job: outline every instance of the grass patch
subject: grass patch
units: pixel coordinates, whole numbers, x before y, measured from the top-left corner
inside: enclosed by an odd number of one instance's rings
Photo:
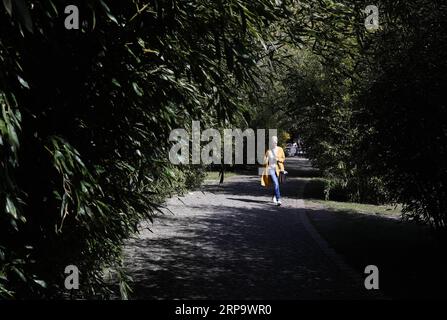
[[[402,205],[375,205],[345,202],[329,201],[317,199],[312,200],[307,200],[306,203],[311,205],[316,204],[332,210],[336,211],[365,214],[392,217],[400,217],[402,212]]]
[[[343,256],[347,262],[363,274],[366,266],[371,265],[378,266],[380,273],[380,289],[389,297],[396,299],[420,299],[445,298],[445,290],[447,283],[445,248],[433,237],[428,228],[394,219],[386,219],[375,215],[399,215],[399,208],[322,201],[312,201],[307,203],[315,207],[309,210],[309,217],[319,232],[337,252]],[[322,206],[327,208],[322,210]]]
[[[215,181],[219,181],[220,179],[220,172],[218,171],[210,171],[206,173],[205,181],[206,180]],[[239,175],[238,174],[234,172],[227,171],[226,173],[225,171],[225,179],[235,176]]]

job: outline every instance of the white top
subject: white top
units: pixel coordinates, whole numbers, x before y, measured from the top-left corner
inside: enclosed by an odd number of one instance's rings
[[[276,156],[278,147],[276,147],[272,150],[269,150],[268,155],[268,159],[269,169],[271,169],[276,170],[277,160]]]

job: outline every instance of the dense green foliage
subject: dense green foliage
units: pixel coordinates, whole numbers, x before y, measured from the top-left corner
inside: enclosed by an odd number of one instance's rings
[[[200,168],[172,167],[167,160],[170,131],[174,128],[189,128],[193,119],[200,119],[204,125],[220,125],[238,116],[239,107],[235,91],[250,81],[266,26],[283,10],[270,1],[212,1],[202,0],[180,1],[89,1],[4,1],[0,11],[0,106],[0,296],[23,298],[58,294],[63,287],[65,265],[74,264],[81,270],[80,296],[96,296],[104,294],[104,268],[119,269],[121,243],[137,230],[138,222],[144,218],[151,218],[164,198],[200,182],[202,175]],[[80,30],[65,30],[64,25],[64,7],[69,4],[78,4],[82,22]],[[122,294],[127,293],[123,283]]]
[[[403,203],[406,217],[428,223],[440,230],[445,230],[447,217],[446,176],[447,121],[445,100],[447,51],[446,26],[442,22],[447,13],[447,5],[440,1],[392,1],[382,0],[375,3],[379,8],[379,29],[372,33],[365,26],[367,1],[322,0],[318,1],[301,1],[294,8],[296,13],[277,25],[282,30],[273,64],[266,67],[260,87],[268,90],[260,90],[261,99],[254,99],[255,118],[253,124],[273,119],[277,125],[299,135],[304,139],[309,157],[327,179],[326,194],[328,198],[346,201],[374,203]]]
[[[344,189],[345,200],[376,203],[395,202],[403,204],[406,217],[426,222],[440,230],[446,228],[447,211],[447,160],[446,156],[447,140],[446,103],[445,105],[447,30],[443,21],[447,13],[447,5],[439,1],[383,1],[376,2],[380,10],[380,29],[375,32],[368,32],[364,25],[366,15],[362,12],[369,2],[329,1],[303,2],[302,10],[309,10],[290,28],[292,41],[299,43],[303,38],[296,39],[296,35],[306,33],[311,35],[302,46],[306,52],[296,59],[295,65],[287,70],[283,80],[288,101],[287,114],[294,115],[297,130],[303,135],[307,143],[309,155],[329,180],[328,194]]]
[[[383,1],[384,11],[393,14],[384,16],[384,28],[377,37],[373,38],[365,49],[365,53],[370,56],[369,79],[362,88],[358,102],[362,109],[357,118],[364,135],[360,147],[362,154],[360,161],[365,161],[365,166],[368,171],[381,177],[387,188],[397,201],[404,204],[408,217],[430,223],[438,229],[445,229],[447,225],[447,110],[446,101],[447,75],[447,26],[444,21],[447,14],[447,3],[439,1],[418,0],[410,2]]]

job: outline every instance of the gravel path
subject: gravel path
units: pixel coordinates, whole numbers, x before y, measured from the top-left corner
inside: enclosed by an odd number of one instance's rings
[[[223,185],[211,184],[205,185],[201,191],[192,192],[183,197],[170,199],[167,203],[169,210],[152,224],[147,224],[151,231],[145,229],[125,247],[125,265],[134,280],[133,299],[361,299],[369,297],[361,279],[350,273],[349,267],[345,266],[338,257],[331,256],[326,245],[308,222],[304,202],[298,198],[302,182],[299,177],[289,178],[287,184],[283,186],[283,206],[277,207],[271,203],[271,191],[260,187],[259,177],[245,175],[229,178]],[[287,169],[293,175],[294,169],[305,170],[310,166],[305,160],[289,159]]]

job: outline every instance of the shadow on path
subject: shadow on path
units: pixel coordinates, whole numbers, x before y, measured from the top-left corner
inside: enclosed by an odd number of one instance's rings
[[[303,201],[298,199],[299,191],[299,178],[291,178],[283,188],[283,206],[277,207],[271,204],[271,192],[261,188],[258,176],[242,176],[230,179],[223,185],[209,185],[180,199],[172,198],[167,203],[169,210],[174,213],[159,217],[150,227],[152,232],[143,229],[138,237],[129,241],[125,249],[126,266],[134,280],[134,293],[132,298],[139,299],[360,299],[368,297],[362,283],[355,282],[340,270],[321,250],[303,226],[299,215],[305,214]]]

